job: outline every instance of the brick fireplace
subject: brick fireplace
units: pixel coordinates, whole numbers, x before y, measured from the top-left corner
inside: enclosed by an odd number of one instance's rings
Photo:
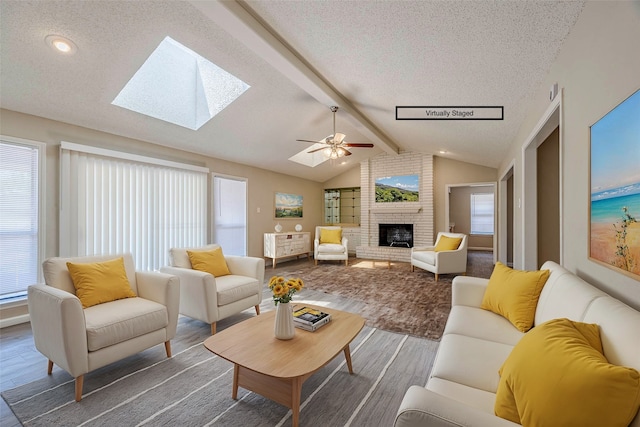
[[[380,245],[380,224],[408,224],[412,226],[412,246],[427,246],[433,244],[434,229],[433,188],[433,155],[410,153],[402,153],[398,155],[391,155],[384,153],[361,163],[361,235],[360,244],[356,249],[357,258],[379,259],[409,262],[411,249],[406,244]],[[397,202],[375,203],[375,180],[380,177],[396,175],[419,175],[419,202]]]

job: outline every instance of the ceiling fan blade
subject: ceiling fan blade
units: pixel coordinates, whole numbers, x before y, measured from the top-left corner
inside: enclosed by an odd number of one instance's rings
[[[353,147],[370,148],[374,147],[374,144],[370,143],[346,143],[342,145],[348,147]]]
[[[320,148],[306,152],[310,154],[313,153],[314,153],[318,151],[325,150],[328,148],[323,147],[321,148]]]
[[[296,141],[302,142],[317,143],[327,143],[322,140],[320,141],[315,141],[302,139],[297,139]]]
[[[339,150],[341,152],[341,156],[348,156],[352,155],[352,153],[346,149],[342,147],[337,147],[336,150]]]
[[[346,136],[347,135],[337,132],[339,133],[335,133],[333,137],[333,143],[337,145],[341,144],[344,140]]]

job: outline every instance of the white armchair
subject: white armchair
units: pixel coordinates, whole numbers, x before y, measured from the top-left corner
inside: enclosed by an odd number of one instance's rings
[[[52,373],[54,363],[75,377],[75,400],[80,402],[82,395],[84,374],[144,350],[157,344],[164,343],[167,357],[171,357],[170,341],[175,335],[177,326],[180,284],[177,277],[155,272],[135,272],[132,255],[119,255],[48,259],[42,264],[46,284],[28,286],[28,308],[36,348],[49,359],[48,374]],[[96,263],[115,259],[123,257],[126,274],[131,288],[137,296],[103,303],[84,308],[78,297],[66,263]]]
[[[348,265],[348,257],[347,238],[342,235],[342,228],[338,226],[316,226],[314,242],[314,263],[317,265],[318,260],[344,260],[346,265]],[[328,242],[322,240],[323,230],[329,231],[335,239],[331,238]]]
[[[436,243],[434,246],[422,247],[413,247],[411,253],[411,270],[417,267],[434,273],[436,282],[437,282],[440,274],[461,273],[466,275],[468,241],[467,235],[459,233],[454,233],[438,232]],[[462,240],[456,250],[436,250],[443,236],[449,238],[461,238]]]
[[[213,336],[216,332],[216,322],[245,310],[253,306],[258,316],[260,312],[260,307],[265,270],[265,262],[263,258],[225,255],[224,259],[231,274],[218,277],[206,272],[193,269],[187,251],[208,251],[221,247],[216,244],[195,248],[171,248],[170,253],[170,260],[171,266],[161,268],[162,272],[178,276],[181,284],[180,291],[180,314],[211,324],[211,332]]]

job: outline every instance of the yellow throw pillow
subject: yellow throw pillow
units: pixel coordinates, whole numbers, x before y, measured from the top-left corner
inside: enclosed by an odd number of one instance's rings
[[[450,237],[443,235],[441,235],[434,249],[435,252],[457,250],[460,245],[462,238],[456,238]]]
[[[83,308],[87,308],[99,304],[125,298],[133,297],[137,296],[131,288],[126,272],[124,264],[124,259],[121,257],[116,259],[97,263],[77,263],[67,262],[67,266],[74,286],[76,290],[76,294],[82,304]]]
[[[568,319],[555,319],[537,326],[525,335],[514,348],[500,370],[500,377],[494,410],[497,416],[525,426],[566,426],[571,425],[584,427],[609,426],[628,426],[640,408],[640,374],[636,369],[609,364],[603,354],[598,325],[575,322]]]
[[[320,244],[324,243],[341,244],[342,237],[341,232],[342,234],[342,229],[330,229],[320,228]]]
[[[521,332],[526,332],[532,328],[538,301],[541,292],[550,274],[549,270],[529,271],[514,270],[497,261],[491,276],[481,304],[481,308],[489,310],[506,318]]]
[[[221,248],[217,248],[210,251],[187,251],[191,264],[193,269],[209,273],[216,277],[219,277],[232,274],[231,273],[227,265]]]

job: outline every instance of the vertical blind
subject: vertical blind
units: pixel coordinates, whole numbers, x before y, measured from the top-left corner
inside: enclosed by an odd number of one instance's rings
[[[63,142],[61,146],[61,175],[60,256],[78,256],[100,254],[132,253],[137,270],[155,270],[169,263],[168,251],[172,247],[199,246],[205,244],[207,232],[207,188],[208,170],[204,168]]]
[[[40,180],[39,159],[40,146],[15,143],[3,139],[0,143],[0,298],[7,298],[24,294],[28,286],[39,282],[40,258],[39,184]]]
[[[494,231],[494,193],[475,193],[471,195],[471,234],[489,235],[493,235]]]
[[[213,213],[212,217],[213,221],[213,242],[217,243],[222,247],[225,254],[243,256],[247,255],[246,247],[247,233],[247,228],[246,224],[247,214],[246,207],[247,203],[246,180],[214,175],[213,180]]]

